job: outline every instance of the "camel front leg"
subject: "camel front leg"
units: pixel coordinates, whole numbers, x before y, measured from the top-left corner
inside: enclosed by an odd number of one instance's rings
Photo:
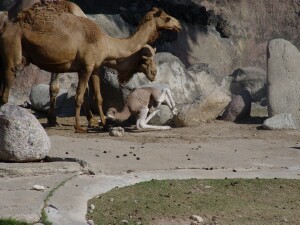
[[[85,93],[85,98],[84,103],[86,116],[88,123],[88,127],[93,128],[93,127],[97,127],[98,125],[98,120],[93,116],[90,106],[90,102],[91,98],[90,93],[90,87],[92,87],[90,80],[89,82],[89,86],[88,84],[87,89]]]
[[[177,111],[175,103],[171,94],[171,92],[169,88],[165,88],[166,93],[165,97],[165,101],[170,109],[171,109],[173,115],[177,115]]]
[[[49,88],[50,98],[50,107],[49,112],[47,118],[48,122],[48,126],[54,126],[52,127],[59,125],[57,122],[57,119],[55,111],[56,99],[60,89],[59,79],[59,74],[57,73],[52,73],[51,75],[51,79]]]
[[[105,126],[106,122],[105,116],[102,109],[103,97],[102,99],[100,88],[100,79],[99,74],[94,74],[91,76],[91,80],[93,87],[94,92],[96,99],[97,104],[102,125]]]
[[[10,90],[13,84],[15,79],[15,75],[13,71],[14,70],[12,70],[8,68],[4,73],[4,79],[0,82],[4,83],[2,85],[2,93],[0,101],[0,106],[4,104],[8,103],[9,95]]]
[[[79,77],[79,79],[76,96],[76,100],[75,127],[75,132],[78,133],[86,133],[87,131],[81,127],[80,122],[80,111],[84,100],[85,92],[87,88],[89,79],[91,75],[92,71],[92,68],[88,67],[87,68],[83,70],[78,73]]]

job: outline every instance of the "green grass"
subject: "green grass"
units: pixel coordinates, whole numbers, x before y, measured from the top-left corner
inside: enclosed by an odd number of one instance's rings
[[[0,219],[0,225],[32,225],[30,224],[25,222],[14,220],[16,219]]]
[[[214,219],[219,224],[228,224],[232,225],[249,224],[255,224],[259,225],[264,224],[300,224],[300,180],[289,180],[279,179],[267,180],[263,179],[245,180],[246,179],[204,180],[191,179],[187,180],[168,180],[160,181],[154,180],[137,184],[132,186],[115,189],[89,201],[87,205],[94,204],[96,207],[93,213],[88,213],[86,218],[94,220],[97,225],[119,224],[124,219],[129,220],[129,224],[136,224],[137,221],[141,221],[143,225],[150,224],[154,219],[165,218],[187,219],[194,214],[199,215],[204,219],[205,223],[211,223]]]

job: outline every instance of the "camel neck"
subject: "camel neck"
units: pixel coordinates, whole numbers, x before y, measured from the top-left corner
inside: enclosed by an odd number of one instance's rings
[[[115,117],[117,120],[122,122],[123,121],[127,120],[130,116],[131,114],[129,109],[127,105],[126,104],[121,112],[117,112],[115,116]]]
[[[108,60],[123,58],[125,58],[140,50],[141,48],[151,40],[153,36],[157,34],[156,26],[155,25],[154,21],[150,20],[141,25],[139,28],[131,37],[127,38],[120,38],[122,39],[117,38],[107,37],[107,39],[108,39],[106,43],[107,47]]]

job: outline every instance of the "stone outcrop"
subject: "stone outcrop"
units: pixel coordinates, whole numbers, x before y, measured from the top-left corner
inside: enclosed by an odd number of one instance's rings
[[[27,162],[40,160],[46,157],[51,147],[50,139],[45,131],[37,119],[29,112],[27,110],[14,105],[8,104],[4,104],[0,109],[0,161]]]
[[[300,100],[300,66],[300,54],[297,48],[289,42],[285,40],[281,39],[275,39],[270,42],[268,49],[268,56],[269,54],[268,63],[268,109],[269,117],[272,117],[278,114],[284,113],[288,113],[293,114],[299,125],[300,122]]]

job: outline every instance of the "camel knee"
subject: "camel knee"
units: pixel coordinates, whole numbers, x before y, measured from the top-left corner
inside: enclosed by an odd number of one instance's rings
[[[58,94],[60,89],[60,85],[58,84],[51,84],[50,87],[50,97],[57,97]]]

